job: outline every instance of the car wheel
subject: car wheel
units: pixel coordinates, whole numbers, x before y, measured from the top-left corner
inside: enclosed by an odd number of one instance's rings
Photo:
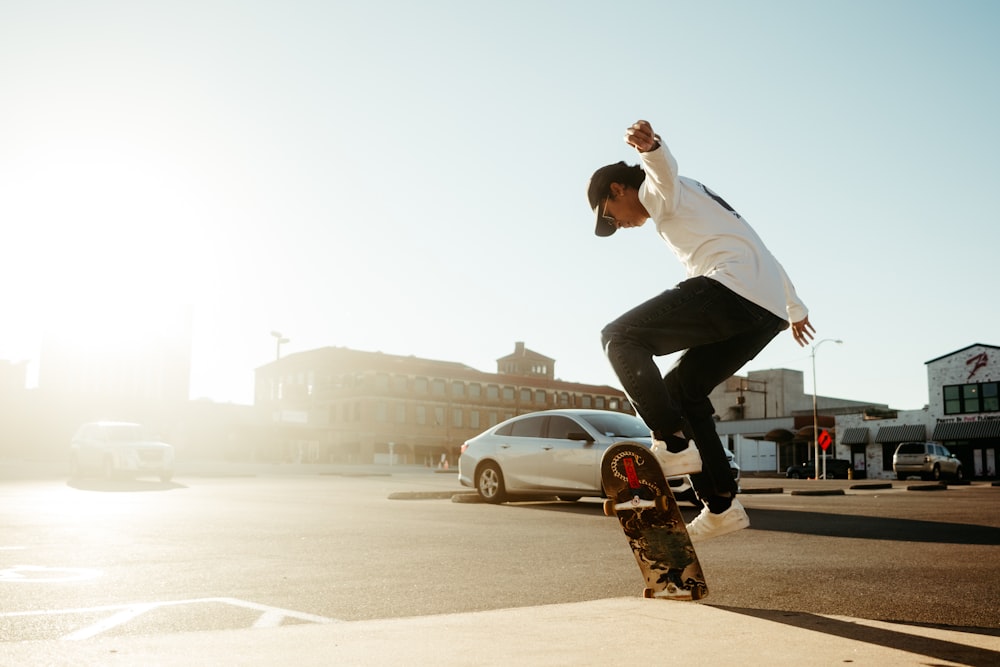
[[[796,471],[794,471],[789,475],[793,479],[800,479],[801,477],[800,473]]]
[[[479,470],[476,480],[476,488],[479,495],[485,502],[497,504],[504,502],[505,498],[505,491],[503,477],[502,473],[498,465],[494,463],[487,463]]]
[[[935,465],[932,470],[930,476],[932,480],[937,481],[941,479],[941,473],[939,465]]]
[[[956,468],[954,476],[955,480],[960,481],[964,480],[964,472],[961,466],[960,466]]]
[[[902,481],[907,479],[908,475],[900,472],[901,473],[897,473],[897,479]]]
[[[162,471],[159,476],[161,483],[166,483],[171,480],[173,475],[172,471]]]
[[[558,500],[566,502],[576,502],[580,500],[582,496],[570,495],[557,495]]]

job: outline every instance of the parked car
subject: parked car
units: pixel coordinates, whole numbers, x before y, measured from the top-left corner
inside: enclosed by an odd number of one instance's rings
[[[893,456],[893,469],[898,479],[902,480],[912,475],[918,475],[927,480],[938,480],[945,476],[952,477],[957,480],[963,479],[964,475],[961,463],[945,446],[931,442],[907,442],[899,444]]]
[[[556,496],[562,500],[574,501],[586,496],[602,497],[601,464],[604,452],[616,442],[628,440],[651,446],[650,431],[642,420],[630,414],[599,410],[567,409],[531,413],[512,418],[489,429],[464,443],[459,460],[459,480],[462,485],[474,488],[484,501],[494,503],[505,502],[510,496]],[[670,482],[680,499],[694,499],[690,492],[690,479],[679,478]],[[730,457],[734,477],[739,480],[739,468]]]
[[[826,479],[837,479],[835,478],[847,479],[851,468],[851,463],[847,460],[831,458],[825,458]],[[816,473],[815,460],[791,466],[787,468],[785,477],[797,479],[807,479],[815,477]],[[823,459],[820,459],[820,475],[823,476],[823,468],[824,464]]]
[[[149,437],[141,424],[122,422],[94,422],[82,425],[72,439],[70,457],[71,475],[75,478],[90,473],[109,479],[119,476],[156,475],[164,483],[173,477],[174,451],[172,446]]]

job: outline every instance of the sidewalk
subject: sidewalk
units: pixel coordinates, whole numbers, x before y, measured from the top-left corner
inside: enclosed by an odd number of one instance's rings
[[[1000,636],[802,613],[714,607],[707,603],[644,600],[637,597],[461,614],[324,624],[289,625],[275,628],[96,638],[82,641],[40,641],[0,644],[0,664],[5,665],[243,665],[427,665],[436,667],[533,665],[598,666],[633,664],[704,666],[799,667],[804,664],[876,666],[957,665],[991,666],[1000,664]]]

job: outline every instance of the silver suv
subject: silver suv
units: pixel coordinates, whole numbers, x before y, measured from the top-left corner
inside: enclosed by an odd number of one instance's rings
[[[938,480],[945,476],[952,477],[957,480],[963,479],[963,471],[961,463],[945,446],[930,442],[907,442],[899,444],[893,456],[893,469],[898,479],[902,480],[912,475],[918,475],[927,480]]]

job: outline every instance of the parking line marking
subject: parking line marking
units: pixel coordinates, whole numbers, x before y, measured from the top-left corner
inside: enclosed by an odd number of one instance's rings
[[[288,618],[319,624],[343,623],[343,620],[225,597],[182,600],[97,606],[98,607],[14,612],[0,612],[0,619],[11,617],[53,616],[111,612],[110,616],[98,622],[79,629],[60,638],[66,641],[77,641],[93,638],[109,630],[127,623],[141,615],[152,610],[168,607],[202,603],[215,603],[233,606],[261,612],[251,627],[256,629],[278,627]]]
[[[112,629],[130,621],[142,614],[157,607],[155,603],[136,605],[127,608],[99,622],[71,633],[60,638],[61,640],[74,641],[89,639],[108,630]]]
[[[255,628],[271,628],[280,626],[286,617],[285,614],[278,611],[267,611],[262,613],[254,623],[252,627]]]
[[[98,570],[83,568],[55,567],[23,565],[17,565],[4,569],[0,569],[0,582],[13,583],[64,583],[88,580],[98,578],[102,573]]]

